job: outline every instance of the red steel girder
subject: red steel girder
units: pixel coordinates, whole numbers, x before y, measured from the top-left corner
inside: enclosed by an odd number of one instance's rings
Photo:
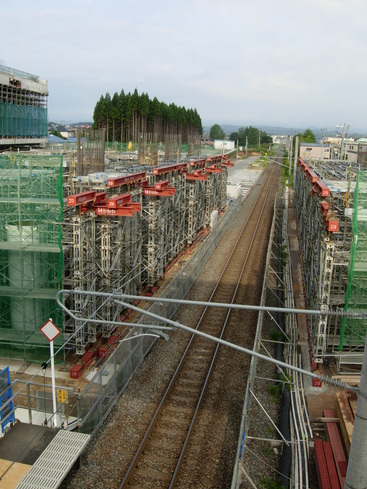
[[[115,208],[113,209],[120,208],[121,206],[125,206],[130,204],[132,198],[131,194],[127,193],[119,195],[118,196],[109,198],[107,204],[109,208]]]
[[[216,164],[212,164],[210,167],[206,167],[205,169],[206,173],[222,173],[222,169],[217,167],[217,165]]]
[[[154,187],[149,187],[144,181],[144,185],[142,187],[142,192],[144,196],[151,196],[166,197],[174,195],[176,193],[176,189],[173,187],[169,187],[169,181],[167,180],[161,180],[163,181],[159,181],[155,182]]]
[[[313,189],[323,197],[331,196],[330,195],[330,190],[328,186],[321,180],[316,180],[318,181],[314,182]]]
[[[174,187],[170,187],[166,188],[163,190],[158,190],[154,187],[145,187],[141,189],[144,196],[168,197],[170,197],[176,193],[176,189]]]
[[[187,171],[187,164],[185,163],[179,163],[181,164],[176,164],[165,166],[154,168],[152,171],[153,175],[157,176],[162,175],[168,173],[172,173],[176,171],[178,171],[181,173]]]
[[[222,155],[216,155],[218,156],[209,157],[207,160],[208,163],[221,163],[222,159]]]
[[[190,166],[193,167],[200,168],[204,168],[206,164],[206,158],[203,158],[201,159],[190,161]]]
[[[138,182],[146,178],[146,172],[139,172],[133,174],[117,177],[107,179],[107,187],[112,188],[120,186]]]
[[[94,201],[96,195],[96,191],[87,191],[78,194],[67,196],[67,206],[81,206]]]
[[[228,160],[225,161],[220,164],[225,167],[234,167],[234,163],[233,163]]]
[[[186,178],[187,180],[196,181],[206,181],[208,177],[208,175],[203,174],[202,170],[196,170],[192,173],[188,173],[186,174]]]
[[[318,175],[312,170],[308,167],[305,173],[306,173],[307,177],[310,178],[312,183],[315,183],[318,179]]]
[[[154,188],[159,191],[162,191],[168,188],[169,188],[169,181],[167,180],[162,180],[164,181],[159,181],[155,182]]]
[[[96,193],[95,198],[93,204],[98,204],[102,203],[106,201],[106,192],[99,192],[101,193]]]
[[[133,206],[127,206],[114,209],[109,208],[107,205],[99,205],[101,206],[96,206],[92,208],[96,215],[100,215],[110,217],[130,217],[134,215],[137,210],[135,205]]]

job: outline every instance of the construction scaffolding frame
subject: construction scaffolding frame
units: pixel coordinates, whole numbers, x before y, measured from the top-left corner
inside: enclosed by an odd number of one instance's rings
[[[142,214],[143,224],[143,262],[144,266],[143,281],[149,287],[153,287],[164,274],[166,266],[183,250],[185,243],[184,225],[186,216],[185,199],[186,181],[184,177],[187,167],[185,163],[171,165],[154,168],[149,180],[151,186],[146,186],[142,188],[143,198]]]
[[[211,214],[214,210],[221,211],[226,205],[226,184],[228,160],[223,162],[221,156],[216,159],[203,159],[152,167],[142,167],[138,173],[107,173],[103,172],[70,178],[73,182],[64,187],[79,192],[68,196],[63,223],[64,236],[63,240],[65,265],[64,288],[83,291],[109,292],[120,291],[133,295],[142,292],[153,293],[169,267],[177,260],[181,253],[197,239],[199,231],[209,227]],[[115,326],[107,326],[106,321],[117,322],[124,314],[124,309],[111,302],[86,300],[84,294],[77,293],[64,296],[64,303],[73,315],[65,315],[65,336],[72,351],[79,355],[84,355],[88,343],[93,343],[100,337],[107,338],[114,333]],[[90,320],[81,325],[78,319],[87,313]],[[95,324],[100,320],[102,325]]]
[[[64,232],[63,244],[65,252],[64,283],[65,289],[99,291],[123,291],[130,294],[136,294],[142,289],[141,264],[141,219],[140,215],[141,193],[136,184],[145,177],[145,172],[117,177],[99,174],[93,175],[78,181],[79,190],[85,191],[68,198],[68,209],[64,214],[63,226]],[[96,322],[86,322],[81,328],[78,321],[66,314],[65,319],[65,336],[71,349],[78,355],[84,355],[87,343],[94,343],[99,335],[106,339],[116,327],[103,324],[97,329]],[[65,304],[77,318],[86,314],[88,318],[116,321],[120,318],[121,308],[114,308],[111,303],[107,303],[84,299],[76,294],[71,296],[65,296]]]
[[[47,108],[48,86],[47,81],[42,81],[36,76],[4,66],[0,65],[0,138],[5,140],[9,138],[13,139],[24,138],[30,139],[35,138],[46,138],[48,134],[47,117]],[[4,140],[2,144],[7,143]]]
[[[62,329],[62,315],[55,301],[56,294],[62,283],[61,222],[63,205],[62,188],[62,157],[57,155],[16,154],[0,155],[0,349],[4,350],[6,356],[23,356],[24,360],[41,359],[44,351],[44,358],[49,358],[49,344],[39,329],[50,317]],[[63,334],[54,341],[56,345],[63,343]]]
[[[359,230],[363,234],[363,225],[358,229],[359,222],[357,216],[356,207],[360,191],[354,188],[356,174],[352,171],[349,163],[340,161],[320,164],[313,162],[313,166],[299,158],[296,175],[295,202],[306,303],[308,308],[313,309],[340,311],[357,308],[366,308],[363,291],[366,273],[363,269],[364,244],[361,240],[362,254],[358,256],[357,262],[352,260],[353,243],[359,240]],[[361,364],[365,337],[367,329],[364,320],[346,320],[334,315],[315,317],[309,316],[310,339],[312,344],[313,360],[317,363],[332,357],[338,372],[343,368],[348,369]],[[348,297],[348,287],[352,292]],[[348,306],[348,299],[353,297]]]
[[[77,137],[77,155],[76,174],[80,176],[89,174],[95,172],[104,172],[105,144],[105,129],[78,128]]]

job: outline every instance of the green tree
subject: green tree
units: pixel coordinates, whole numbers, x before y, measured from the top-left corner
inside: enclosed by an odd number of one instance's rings
[[[112,99],[108,92],[105,96],[102,95],[95,105],[93,116],[95,128],[106,128],[107,137],[107,141],[119,139],[122,142],[127,142],[131,140],[137,141],[141,133],[155,133],[160,141],[164,141],[166,134],[182,134],[182,142],[187,142],[189,138],[195,137],[201,135],[203,131],[201,119],[196,109],[187,109],[184,107],[178,107],[174,103],[168,104],[161,102],[155,97],[152,101],[146,93],[139,94],[136,88],[133,93],[127,93],[126,95],[122,89],[120,94],[114,93]]]
[[[314,143],[316,142],[316,138],[315,135],[311,129],[307,128],[303,134],[301,136],[301,141],[304,142],[310,143]]]
[[[219,124],[214,124],[210,129],[210,134],[209,132],[210,139],[214,139],[223,140],[225,137],[225,133]]]
[[[262,131],[254,127],[250,126],[245,128],[244,127],[240,127],[237,132],[231,133],[230,138],[231,141],[238,141],[240,146],[246,146],[246,141],[249,148],[256,148],[262,145],[268,145],[272,143],[272,138],[264,131]]]

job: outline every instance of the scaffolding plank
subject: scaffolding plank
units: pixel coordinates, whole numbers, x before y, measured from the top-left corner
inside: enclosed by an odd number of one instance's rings
[[[42,489],[54,489],[58,488],[78,458],[84,450],[90,439],[90,435],[86,434],[68,431],[64,430],[60,430],[48,446],[42,453],[22,480],[16,487],[18,489],[30,489],[36,487],[42,487]]]

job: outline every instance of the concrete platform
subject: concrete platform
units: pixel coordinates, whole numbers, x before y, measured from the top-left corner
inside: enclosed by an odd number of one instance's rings
[[[57,429],[17,422],[0,440],[0,459],[29,465],[33,465],[37,459],[53,439],[60,430]]]
[[[40,455],[60,430],[18,422],[0,439],[0,489],[14,489],[27,473]]]

